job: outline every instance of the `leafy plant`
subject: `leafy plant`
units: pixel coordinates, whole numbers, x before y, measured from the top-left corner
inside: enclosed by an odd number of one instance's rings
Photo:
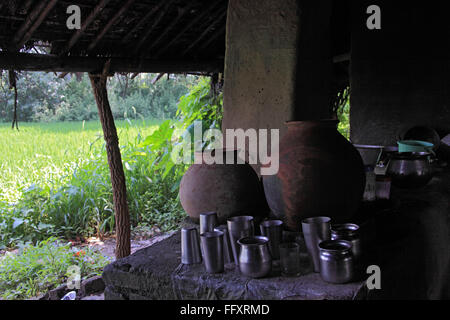
[[[68,276],[67,272],[70,266],[76,266],[80,268],[80,276],[83,278],[100,274],[104,266],[111,261],[102,255],[97,251],[87,248],[81,250],[52,237],[44,241],[37,243],[35,246],[29,245],[22,247],[18,254],[10,253],[0,259],[0,294],[3,299],[24,299],[36,296],[45,292],[65,282]]]

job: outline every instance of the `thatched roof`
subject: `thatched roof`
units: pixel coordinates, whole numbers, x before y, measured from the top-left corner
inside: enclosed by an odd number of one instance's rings
[[[1,0],[0,8],[0,69],[11,69],[61,71],[90,71],[103,63],[106,58],[112,58],[111,64],[113,71],[130,72],[190,72],[216,72],[222,68],[225,50],[225,30],[227,6],[228,0],[99,0],[95,1],[85,0],[23,0],[19,1]],[[81,30],[69,30],[65,24],[69,16],[66,9],[71,5],[78,5],[81,10]],[[33,56],[29,53],[39,53],[46,56]],[[20,50],[29,54],[19,54]]]

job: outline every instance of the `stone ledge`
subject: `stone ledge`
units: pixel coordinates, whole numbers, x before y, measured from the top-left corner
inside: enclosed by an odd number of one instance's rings
[[[206,273],[203,264],[193,265],[182,265],[180,260],[181,250],[180,231],[170,237],[156,244],[138,251],[133,255],[116,261],[104,268],[103,279],[106,285],[105,300],[140,300],[144,299],[159,300],[190,299],[197,300],[210,299],[233,300],[263,299],[274,300],[283,299],[287,300],[294,299],[324,299],[341,300],[361,298],[365,298],[365,287],[363,281],[342,285],[334,285],[323,282],[318,274],[312,273],[309,263],[303,259],[302,267],[304,275],[296,278],[286,278],[280,276],[279,271],[275,267],[271,277],[261,279],[249,279],[241,276],[232,263],[226,266],[226,271],[221,274],[211,275]]]

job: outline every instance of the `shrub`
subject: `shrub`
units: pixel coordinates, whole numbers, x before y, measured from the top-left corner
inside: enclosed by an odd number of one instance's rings
[[[100,254],[99,252],[89,248],[78,249],[57,239],[52,237],[35,245],[28,245],[22,248],[18,254],[9,253],[0,260],[0,294],[3,299],[24,299],[36,296],[45,292],[65,282],[69,275],[68,272],[69,267],[76,266],[80,268],[80,274],[81,278],[86,278],[92,276],[101,274],[103,267],[110,262],[109,259]]]

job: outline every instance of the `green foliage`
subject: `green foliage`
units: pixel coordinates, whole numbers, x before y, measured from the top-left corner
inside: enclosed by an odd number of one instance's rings
[[[0,140],[0,177],[0,248],[11,247],[29,241],[43,240],[52,235],[68,238],[106,233],[114,229],[114,220],[110,180],[101,128],[99,122],[67,123],[23,124],[20,132],[13,130],[7,125],[0,125],[0,132],[4,139]],[[120,141],[124,144],[121,151],[126,153],[126,145],[136,143],[136,137],[150,134],[157,128],[160,121],[117,121]],[[133,173],[139,176],[139,172],[132,173],[125,171],[128,181],[138,180],[147,184],[137,189],[146,191],[149,183],[144,177],[133,177]],[[129,191],[131,197],[140,197],[138,193]],[[131,188],[136,189],[136,182],[128,183]]]
[[[98,119],[98,114],[89,78],[86,74],[80,74],[76,76],[70,74],[63,79],[59,79],[53,73],[33,72],[24,72],[19,75],[17,84],[18,94],[18,111],[19,121],[24,122],[37,121],[41,122],[62,121],[77,121]],[[132,80],[129,75],[117,75],[108,80],[109,98],[115,120],[146,118],[152,118],[165,119],[174,117],[177,110],[177,103],[180,97],[188,92],[188,88],[199,79],[195,76],[170,75],[170,78],[164,77],[154,83],[155,74],[141,74]],[[9,88],[6,71],[0,79],[0,122],[11,122],[14,102],[13,90]]]
[[[50,238],[35,245],[29,245],[22,247],[18,254],[8,254],[0,259],[0,294],[3,299],[24,299],[36,296],[49,290],[65,282],[68,276],[67,272],[69,267],[77,265],[80,269],[81,277],[85,278],[101,274],[103,267],[111,261],[98,252],[90,248],[86,248],[80,250],[55,238]]]
[[[338,129],[339,132],[345,137],[349,140],[350,138],[350,95],[345,92],[344,95],[348,96],[347,97],[347,98],[343,104],[337,109],[337,114],[339,122]],[[349,90],[348,87],[347,90]]]
[[[5,150],[0,156],[0,171],[2,175],[0,182],[0,247],[11,247],[25,243],[40,241],[52,236],[71,239],[77,236],[103,235],[114,231],[114,217],[111,185],[106,153],[99,123],[94,122],[72,123],[65,122],[40,125],[23,125],[20,132],[11,130],[7,125],[0,126],[0,130],[6,139],[0,142],[0,149]],[[190,93],[180,99],[177,114],[180,119],[160,121],[147,124],[145,120],[126,120],[117,122],[127,185],[127,193],[132,226],[144,225],[157,226],[164,231],[174,229],[185,215],[178,198],[178,189],[182,176],[188,167],[188,164],[176,164],[172,162],[171,155],[173,148],[182,141],[184,131],[192,126],[193,120],[203,120],[204,128],[219,127],[222,115],[221,111],[222,97],[210,94],[210,80],[203,79],[192,87]]]

